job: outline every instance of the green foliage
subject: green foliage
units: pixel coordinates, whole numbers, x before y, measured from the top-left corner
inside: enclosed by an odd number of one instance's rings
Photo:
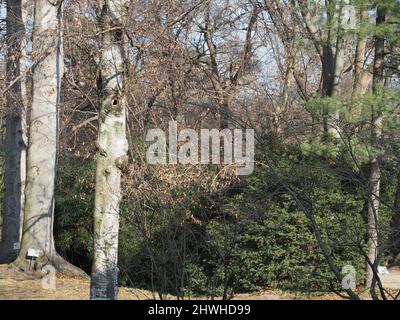
[[[207,193],[194,183],[189,187],[174,187],[168,192],[177,200],[165,205],[158,200],[144,197],[125,198],[121,206],[119,257],[122,284],[149,289],[161,293],[171,293],[181,297],[189,295],[228,296],[232,293],[256,291],[268,287],[290,290],[320,291],[340,289],[340,285],[330,269],[321,251],[305,208],[314,214],[324,242],[328,248],[338,269],[348,265],[354,266],[358,274],[358,284],[362,284],[364,277],[365,261],[358,247],[366,248],[366,178],[368,171],[368,160],[356,167],[345,145],[333,142],[304,144],[300,146],[286,145],[279,141],[269,140],[268,148],[258,155],[258,163],[266,164],[257,166],[254,174],[248,177],[239,185],[214,193]],[[92,217],[94,190],[94,163],[71,163],[62,167],[57,178],[56,234],[59,251],[72,261],[89,271],[92,252]],[[386,164],[382,167],[383,173],[382,203],[380,209],[382,240],[387,239],[390,214],[390,203],[394,197],[396,165]],[[288,185],[297,195],[297,200],[283,185]],[[267,163],[274,163],[273,171]]]
[[[268,286],[290,289],[315,290],[330,290],[333,283],[337,289],[337,282],[322,255],[311,228],[309,220],[292,197],[283,190],[276,189],[277,181],[271,177],[265,169],[259,168],[257,172],[250,180],[243,194],[232,199],[230,208],[240,217],[237,223],[240,230],[235,249],[237,253],[236,257],[253,257],[248,261],[256,262],[254,266],[246,266],[250,272],[234,272],[234,278],[235,291],[246,291]],[[301,183],[302,192],[308,192],[325,240],[331,246],[336,262],[339,267],[350,264],[358,268],[361,274],[364,266],[362,258],[349,240],[362,236],[365,231],[360,226],[364,225],[362,216],[363,198],[342,191],[338,192],[341,188],[339,181],[316,166],[312,166],[313,160],[307,168],[302,167],[303,163],[293,166],[286,160],[281,160],[281,167],[289,176],[293,177],[290,183],[294,185]],[[239,259],[232,263],[239,270],[243,262]],[[351,227],[343,226],[347,222]],[[310,183],[307,187],[304,182]]]
[[[90,273],[93,250],[93,219],[95,162],[80,162],[71,160],[59,168],[56,179],[55,220],[55,242],[59,253],[73,263]]]
[[[4,185],[4,154],[2,150],[0,150],[0,200],[2,204],[3,202],[3,195],[4,189],[3,191]],[[1,205],[0,206],[0,239],[2,239],[2,224],[3,222],[2,215],[3,217],[2,212],[3,209]]]

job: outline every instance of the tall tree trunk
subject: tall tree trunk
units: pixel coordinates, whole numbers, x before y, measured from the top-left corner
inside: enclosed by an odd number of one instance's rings
[[[323,76],[324,74],[324,95],[336,99],[339,93],[345,57],[344,53],[345,37],[345,32],[343,29],[342,13],[343,3],[339,1],[335,8],[333,19],[335,23],[335,28],[329,32],[331,33],[336,32],[336,37],[335,54],[333,54],[333,49],[331,45],[323,49],[325,62]],[[328,110],[325,106],[325,132],[335,138],[340,138],[340,133],[338,128],[340,117],[340,110]]]
[[[119,222],[119,207],[121,199],[121,169],[127,161],[126,116],[126,103],[123,86],[124,78],[124,37],[122,21],[125,1],[121,0],[104,1],[101,19],[102,34],[101,45],[102,49],[100,65],[101,80],[102,80],[98,139],[97,144],[98,149],[97,160],[94,218],[94,259],[92,268],[91,289],[91,299],[107,299],[114,300],[118,298],[118,244]]]
[[[359,4],[362,6],[360,10],[360,29],[358,35],[356,51],[355,63],[354,80],[352,96],[352,104],[353,108],[356,104],[358,99],[366,92],[368,85],[368,81],[369,77],[368,73],[364,70],[364,66],[366,59],[366,51],[368,36],[368,31],[367,25],[369,17],[368,7],[364,4]],[[356,111],[357,115],[360,111],[358,107]]]
[[[330,96],[333,98],[337,98],[339,94],[340,87],[342,74],[344,66],[344,52],[343,48],[344,42],[342,35],[338,35],[335,58],[334,69],[333,81],[332,85],[331,94]],[[340,133],[338,128],[340,117],[340,110],[334,110],[329,114],[328,127],[327,129],[329,134],[336,138],[340,138]]]
[[[24,75],[26,60],[25,49],[26,45],[25,28],[26,14],[24,5],[26,1],[18,0],[13,1],[7,1],[7,48],[6,67],[7,71],[6,82],[6,87],[11,86],[6,93],[7,114],[6,119],[5,158],[4,187],[2,236],[0,244],[0,263],[11,263],[18,255],[22,232],[22,226],[24,202],[24,194],[26,171],[25,163],[26,158],[26,89]]]
[[[279,103],[278,101],[276,109],[274,112],[274,122],[277,133],[282,133],[282,128],[281,119],[288,106],[289,102],[289,94],[293,84],[293,77],[295,66],[297,62],[297,53],[295,49],[294,50],[292,50],[296,52],[288,52],[287,55],[286,67],[284,79],[282,87],[281,97]],[[289,48],[286,49],[289,50]]]
[[[378,215],[380,203],[380,180],[381,176],[380,161],[380,155],[374,157],[371,162],[370,171],[368,199],[368,239],[369,243],[368,256],[370,262],[374,264],[374,268],[376,268],[378,263],[379,237],[379,224]],[[385,40],[383,36],[380,35],[376,37],[375,48],[375,53],[373,71],[373,90],[374,94],[379,94],[379,90],[384,86],[384,56]],[[381,112],[373,107],[371,111],[372,123],[372,128],[371,133],[374,144],[377,144],[382,134],[382,116]],[[380,26],[385,22],[386,10],[378,5],[377,11],[376,26]],[[367,279],[366,283],[368,288],[373,287],[375,282],[373,269],[367,264]]]
[[[72,266],[56,254],[53,235],[54,209],[54,193],[58,132],[58,108],[60,100],[60,85],[63,71],[62,36],[62,1],[39,0],[35,2],[32,56],[34,65],[33,70],[33,91],[29,130],[29,142],[26,166],[27,172],[25,192],[25,204],[22,240],[20,253],[14,264],[25,270],[32,268],[40,271],[44,265],[51,264],[59,270],[79,274],[84,274],[81,270]],[[39,249],[39,257],[32,263],[27,254],[30,248]]]

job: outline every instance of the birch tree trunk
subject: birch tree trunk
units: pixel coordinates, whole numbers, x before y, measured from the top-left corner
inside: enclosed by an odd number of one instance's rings
[[[380,182],[381,178],[380,155],[376,155],[372,160],[370,166],[368,210],[368,239],[369,243],[368,258],[373,265],[376,270],[378,262],[379,239],[379,215],[378,215],[380,203]],[[376,37],[374,62],[373,71],[373,88],[374,94],[379,94],[379,89],[384,86],[384,58],[385,40],[383,36],[380,35]],[[371,111],[372,121],[372,128],[371,133],[373,141],[377,145],[382,134],[382,116],[381,112],[373,107]],[[368,288],[373,288],[376,281],[374,275],[374,271],[368,263],[367,268],[367,279],[366,284]],[[385,22],[386,14],[386,10],[378,6],[377,11],[376,26],[380,26]]]
[[[7,48],[6,67],[7,71],[6,82],[6,87],[10,87],[6,93],[6,102],[7,106],[5,148],[5,162],[3,212],[2,236],[0,244],[0,263],[9,263],[16,259],[19,251],[22,232],[22,227],[24,204],[24,194],[26,171],[25,163],[26,161],[26,146],[27,142],[26,133],[26,88],[24,74],[26,63],[26,38],[25,33],[26,11],[26,0],[16,0],[14,1],[7,1]]]
[[[128,146],[126,136],[126,103],[123,86],[124,78],[124,40],[122,18],[123,20],[125,0],[105,0],[103,4],[101,20],[102,31],[100,68],[101,78],[101,87],[99,127],[97,146],[98,150],[97,159],[94,220],[94,259],[92,268],[91,287],[91,299],[98,300],[114,300],[118,298],[118,244],[119,222],[119,207],[121,199],[121,168],[127,160],[127,152]]]

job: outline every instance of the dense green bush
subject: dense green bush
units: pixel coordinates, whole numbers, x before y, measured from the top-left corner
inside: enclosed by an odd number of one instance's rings
[[[95,162],[85,162],[70,160],[62,165],[58,170],[56,179],[55,202],[55,240],[56,248],[61,255],[74,264],[79,266],[90,274],[93,249],[93,210],[94,204],[95,166]]]
[[[325,291],[340,288],[321,251],[304,208],[313,212],[325,243],[328,247],[336,265],[340,269],[346,265],[353,265],[358,273],[359,284],[362,283],[365,266],[364,257],[360,254],[359,246],[365,247],[366,221],[366,195],[360,172],[356,172],[340,150],[333,154],[309,149],[305,152],[303,147],[284,146],[280,143],[270,143],[267,152],[269,159],[259,155],[259,164],[253,174],[239,184],[229,186],[214,193],[207,193],[194,183],[190,188],[175,187],[168,191],[178,200],[167,205],[156,199],[125,197],[121,207],[119,258],[122,284],[149,289],[161,293],[170,293],[180,296],[201,294],[210,296],[223,295],[227,297],[232,293],[253,291],[269,287],[291,290]],[[61,168],[57,177],[56,220],[56,241],[58,250],[74,263],[89,271],[92,253],[92,216],[94,196],[94,163],[69,162]],[[395,170],[389,166],[382,175],[389,187],[382,190],[382,199],[393,199],[393,181],[390,171]],[[389,213],[389,206],[381,204],[382,234],[386,238]],[[288,190],[285,185],[296,193],[297,200]],[[268,164],[272,161],[275,165],[273,171]]]
[[[4,154],[2,150],[0,150],[0,200],[2,204],[3,202],[3,196],[4,178]],[[2,215],[2,211],[3,209],[1,204],[0,207],[0,239],[2,239],[2,221],[3,223]]]

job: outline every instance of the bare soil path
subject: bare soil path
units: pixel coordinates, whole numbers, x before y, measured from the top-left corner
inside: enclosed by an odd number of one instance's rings
[[[0,265],[0,300],[89,300],[90,283],[89,279],[68,276],[61,274],[57,274],[56,279],[56,289],[48,290],[44,289],[42,283],[44,274],[37,272],[21,272],[10,266],[6,265]],[[152,292],[144,290],[125,288],[120,288],[119,300],[140,300],[153,299],[158,298]],[[236,296],[235,299],[253,300],[280,300],[282,298],[270,291],[268,291],[255,295],[244,294]]]

